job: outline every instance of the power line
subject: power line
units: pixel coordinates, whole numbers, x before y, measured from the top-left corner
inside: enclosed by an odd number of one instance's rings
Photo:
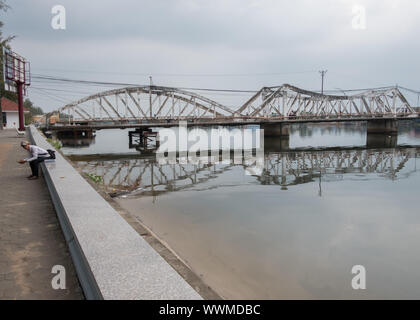
[[[260,76],[271,76],[293,74],[299,74],[314,73],[317,71],[313,70],[298,71],[276,72],[254,73],[152,73],[154,72],[146,73],[123,72],[107,71],[81,70],[56,69],[42,68],[37,69],[40,70],[46,70],[55,72],[86,73],[106,74],[123,75],[128,75],[143,76],[147,77],[151,76],[174,77],[237,77]]]
[[[39,91],[38,94],[41,94],[46,96],[52,99],[61,103],[66,103],[66,104],[70,101],[66,100],[62,99],[62,98],[51,94],[42,89],[32,88],[35,90]],[[37,93],[36,91],[35,93]]]
[[[34,75],[33,74],[32,79],[38,79],[50,81],[57,81],[64,82],[77,83],[90,84],[105,85],[132,86],[137,86],[137,84],[124,83],[110,82],[95,81],[83,80],[70,79],[54,77],[50,76],[40,76]]]
[[[399,86],[397,87],[408,91],[412,93],[418,94],[419,96],[420,92],[420,91],[418,91],[411,89],[401,86]]]
[[[58,83],[69,85],[80,85],[87,86],[85,85],[102,86],[126,86],[130,87],[141,86],[147,87],[149,86],[130,83],[110,82],[87,80],[73,79],[57,77],[46,75],[38,75],[34,74],[32,78],[33,78],[35,83],[43,84]],[[218,93],[218,92],[231,93],[255,93],[259,90],[250,90],[228,89],[201,88],[189,87],[173,87],[176,89],[185,90],[200,91],[204,91]],[[353,92],[373,90],[380,90],[394,88],[397,86],[389,86],[366,88],[355,89],[333,90],[323,90],[323,80],[322,82],[321,93],[328,92],[332,93],[335,92]],[[420,92],[406,87],[399,86],[397,87],[416,94],[420,94]],[[322,77],[324,77],[327,70],[320,71]],[[41,88],[47,90],[66,91],[59,89],[53,89]],[[79,92],[82,94],[90,94],[87,92]],[[312,90],[315,92],[319,92],[319,90]]]
[[[51,76],[37,75],[33,75],[32,78],[37,79],[51,81],[66,82],[70,83],[85,84],[90,84],[101,85],[108,86],[106,85],[121,86],[130,86],[128,87],[141,86],[147,87],[149,86],[130,83],[107,82],[87,80],[80,80],[64,78],[55,77]],[[203,88],[201,88],[174,87],[177,89],[186,90],[202,91],[223,92],[231,92],[252,93],[256,93],[258,90],[247,90],[225,89]]]
[[[44,90],[55,91],[63,92],[74,93],[75,95],[80,94],[93,94],[90,92],[85,92],[70,90],[59,89],[53,88],[46,88],[34,86],[29,87],[31,88]]]

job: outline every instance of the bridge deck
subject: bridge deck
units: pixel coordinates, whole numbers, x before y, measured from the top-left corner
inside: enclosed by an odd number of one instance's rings
[[[76,121],[71,124],[60,122],[54,125],[50,125],[47,129],[54,130],[72,130],[76,129],[81,130],[92,129],[101,130],[99,129],[130,128],[170,127],[178,125],[180,121],[186,121],[189,126],[238,126],[249,125],[274,124],[312,123],[335,122],[355,122],[375,120],[413,120],[420,119],[420,114],[413,116],[386,116],[380,117],[376,116],[372,117],[348,117],[302,118],[298,118],[294,119],[290,118],[253,118],[249,119],[243,118],[232,118],[222,119],[218,118],[212,119],[187,119],[143,120],[139,121],[131,120],[104,120],[100,121],[96,120],[92,121]]]

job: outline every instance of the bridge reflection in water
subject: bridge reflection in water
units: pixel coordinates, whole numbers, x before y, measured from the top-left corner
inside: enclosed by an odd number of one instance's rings
[[[379,149],[351,148],[307,150],[299,149],[283,152],[266,152],[263,156],[263,167],[260,175],[252,174],[245,160],[239,164],[235,162],[214,164],[208,163],[187,163],[161,164],[156,160],[156,155],[131,155],[124,158],[118,155],[113,158],[106,157],[94,159],[88,156],[70,156],[83,172],[94,176],[101,177],[100,182],[112,196],[134,197],[143,196],[158,196],[165,193],[186,190],[202,191],[211,188],[217,188],[247,184],[278,185],[282,190],[286,190],[292,186],[306,183],[315,182],[319,184],[319,195],[322,195],[322,183],[348,179],[355,180],[389,179],[394,180],[406,178],[418,170],[416,160],[420,154],[420,148],[414,147],[397,147],[399,148]],[[229,174],[236,170],[242,171],[242,174]],[[222,176],[229,175],[227,179]]]

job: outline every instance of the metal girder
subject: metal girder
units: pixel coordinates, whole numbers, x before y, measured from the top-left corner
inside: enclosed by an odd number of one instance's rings
[[[89,108],[93,108],[93,112],[96,116],[95,107],[102,109],[108,115],[110,119],[114,118],[110,114],[115,114],[115,120],[129,119],[154,118],[165,118],[175,110],[175,105],[185,101],[186,105],[183,108],[179,107],[178,110],[183,110],[173,117],[177,118],[184,117],[187,115],[196,114],[200,114],[200,117],[233,117],[234,113],[231,109],[215,101],[195,93],[175,88],[155,86],[141,86],[137,87],[132,87],[110,90],[89,96],[68,104],[58,110],[61,111],[79,109],[77,113],[83,120],[87,117],[82,117],[81,113],[84,113],[85,103],[92,102],[97,105],[90,105]],[[148,99],[150,103],[141,103],[133,97],[133,93],[143,96],[143,100]],[[122,102],[126,112],[119,112],[118,101]],[[168,107],[167,100],[172,97],[172,102],[170,113],[167,109]],[[96,120],[101,119],[89,114],[87,119]],[[134,114],[132,107],[140,112],[138,116]],[[160,96],[165,96],[164,102],[160,103]],[[111,102],[114,99],[107,99],[112,96],[115,96],[115,103]],[[155,102],[159,100],[159,105]],[[203,110],[198,113],[198,109]],[[131,115],[127,118],[127,114]]]
[[[145,118],[148,116],[146,114],[140,106],[139,104],[134,98],[131,93],[132,92],[127,92],[128,96],[130,97],[132,101],[136,106],[138,110],[142,113]]]
[[[252,103],[260,96],[265,88],[263,88],[260,90],[255,94],[243,105],[237,110],[236,109],[236,113],[240,114]]]
[[[215,101],[198,94],[180,89],[170,87],[154,86],[146,86],[130,87],[111,90],[92,95],[66,105],[58,110],[73,112],[74,116],[80,118],[75,120],[105,120],[100,116],[104,111],[108,116],[107,120],[122,121],[148,119],[190,119],[227,118],[268,119],[272,118],[295,119],[343,118],[372,117],[385,115],[390,116],[396,116],[419,115],[410,105],[407,100],[397,87],[367,91],[351,95],[324,95],[319,93],[298,88],[287,84],[276,87],[264,87],[257,92],[240,107],[233,110]],[[118,101],[121,101],[123,110],[118,105]],[[132,95],[137,93],[137,99]],[[115,99],[108,98],[115,95]],[[160,97],[164,97],[163,102]],[[170,98],[172,102],[168,104]]]
[[[113,111],[118,117],[118,118],[122,119],[123,118],[118,112],[114,106],[110,103],[106,97],[107,96],[103,96],[102,98]]]
[[[263,88],[251,97],[246,103],[236,110],[236,114],[246,117],[268,118],[275,117],[289,118],[290,117],[312,118],[323,117],[360,117],[366,115],[372,116],[381,115],[402,115],[417,114],[397,87],[378,90],[371,90],[352,95],[324,95],[319,93],[298,88],[287,84],[277,87]],[[245,110],[253,109],[250,115],[246,114]],[[387,99],[390,94],[393,98],[391,102]]]
[[[118,96],[122,102],[125,106],[127,110],[128,112],[129,110],[129,112],[133,118],[137,118],[134,114],[129,106],[127,101],[124,101],[124,98],[123,100],[119,94]],[[127,91],[126,94],[127,96]]]

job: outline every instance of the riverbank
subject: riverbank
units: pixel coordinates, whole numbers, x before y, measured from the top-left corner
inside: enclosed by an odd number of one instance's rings
[[[139,152],[126,156],[130,150],[127,131],[97,132],[95,144],[81,148],[68,148],[63,152],[70,154],[74,163],[84,175],[94,177],[96,185],[106,190],[133,218],[145,225],[175,252],[202,280],[226,299],[388,299],[419,298],[418,272],[419,258],[414,254],[418,245],[418,210],[415,199],[419,179],[418,160],[419,156],[417,128],[413,125],[397,135],[400,146],[375,148],[360,147],[367,137],[364,128],[341,131],[334,127],[316,128],[310,132],[304,130],[295,132],[292,139],[301,142],[288,151],[267,151],[264,155],[264,169],[261,175],[248,173],[248,164],[219,163],[212,165],[193,162],[161,163],[159,159]],[[356,265],[364,265],[369,273],[368,290],[353,290],[351,269]],[[312,149],[296,150],[307,146],[320,146]]]
[[[0,299],[84,299],[83,294],[78,282],[74,267],[43,177],[37,180],[30,181],[26,179],[30,172],[29,166],[18,164],[17,160],[27,157],[27,153],[19,144],[26,137],[17,137],[16,130],[1,130],[0,135],[0,254]],[[66,271],[66,289],[54,290],[51,285],[51,281],[55,274],[51,273],[54,265],[62,265]]]
[[[108,194],[107,190],[87,176],[82,172],[78,166],[69,160],[69,161],[73,166],[100,195],[109,203],[140,236],[176,271],[177,271],[187,283],[197,291],[204,300],[219,300],[223,299],[221,295],[214,290],[200,277],[198,273],[194,272],[188,264],[166,243],[156,234],[135,216],[125,209],[113,198]]]
[[[130,226],[112,206],[101,197],[98,193],[74,168],[71,164],[60,152],[56,152],[56,160],[51,163],[43,163],[42,167],[50,194],[74,263],[86,299],[127,300],[201,300],[202,298],[145,240],[134,228]],[[31,125],[28,129],[32,142],[45,149],[52,148],[40,131]]]

